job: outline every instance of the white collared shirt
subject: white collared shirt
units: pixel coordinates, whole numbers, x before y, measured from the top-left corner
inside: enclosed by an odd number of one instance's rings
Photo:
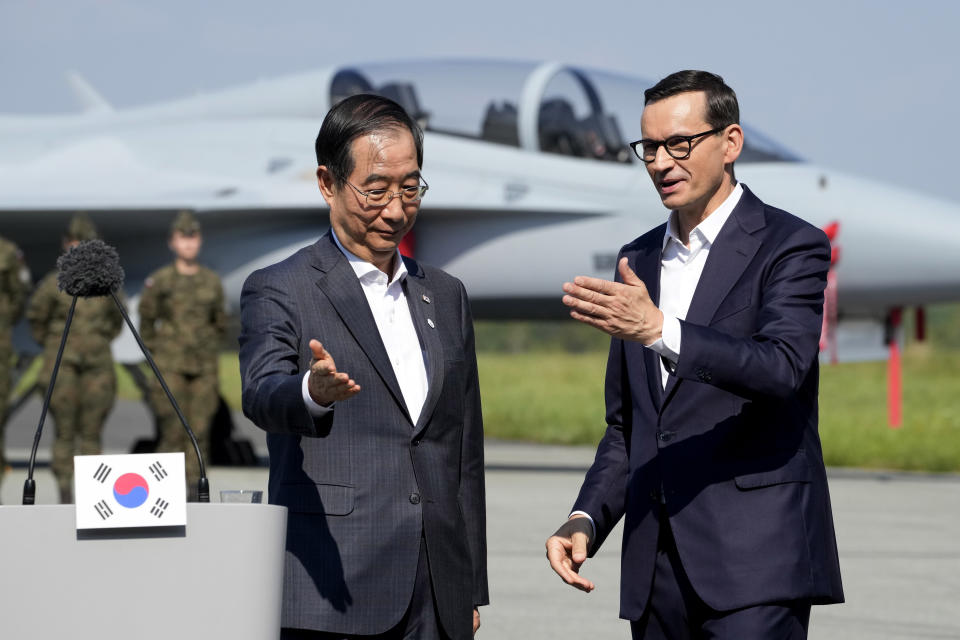
[[[388,280],[387,275],[372,264],[361,259],[343,247],[332,228],[331,233],[337,246],[347,259],[358,278],[389,358],[411,420],[415,425],[419,417],[428,391],[428,382],[425,357],[411,315],[402,284],[408,273],[407,269],[398,251],[396,255],[393,276]],[[303,390],[304,400],[312,415],[319,417],[331,409],[314,402],[307,389],[308,370],[303,379]],[[336,361],[336,345],[325,345],[330,351]],[[349,374],[349,367],[344,370]]]
[[[742,196],[743,188],[738,182],[726,199],[689,233],[689,247],[680,240],[678,215],[675,210],[670,213],[662,247],[661,259],[659,308],[664,316],[662,338],[647,346],[674,364],[678,361],[681,347],[681,337],[680,320],[685,319],[713,243]],[[666,387],[669,371],[661,358],[662,385]]]

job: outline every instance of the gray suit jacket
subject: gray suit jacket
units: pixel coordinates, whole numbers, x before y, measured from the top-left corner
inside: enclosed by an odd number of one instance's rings
[[[266,432],[270,456],[269,502],[289,507],[283,610],[283,626],[352,634],[379,634],[396,624],[407,609],[413,589],[421,538],[425,539],[438,610],[445,629],[455,638],[470,638],[472,607],[488,603],[486,564],[482,423],[472,322],[465,290],[457,279],[407,258],[406,296],[426,359],[429,391],[418,422],[412,423],[380,335],[356,275],[328,232],[315,243],[281,262],[253,273],[244,284],[241,300],[240,362],[244,413]],[[304,405],[300,386],[311,359],[309,339],[318,338],[335,358],[338,370],[346,372],[361,386],[360,394],[340,403],[323,419],[313,419]]]

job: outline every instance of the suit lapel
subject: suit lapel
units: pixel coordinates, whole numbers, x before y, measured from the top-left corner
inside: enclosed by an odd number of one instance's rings
[[[435,296],[429,288],[424,274],[415,261],[407,259],[408,275],[405,281],[405,292],[413,323],[419,337],[421,345],[425,353],[428,382],[428,391],[416,425],[414,435],[418,434],[425,428],[435,408],[442,389],[444,378],[443,369],[444,357],[443,344],[436,323],[445,320],[437,318],[435,311],[436,307]]]
[[[686,322],[703,326],[709,326],[718,308],[749,265],[761,245],[762,240],[753,233],[765,226],[762,202],[743,185],[743,193],[739,202],[722,228],[712,246],[686,316]],[[670,400],[679,381],[671,375],[664,393],[664,404]]]
[[[742,275],[759,248],[761,241],[743,229],[740,218],[735,211],[719,233],[714,244],[711,248],[701,277],[698,283],[685,320],[692,323],[706,326],[710,324],[719,306]]]
[[[630,266],[647,287],[651,300],[659,306],[660,286],[660,272],[663,234],[666,231],[666,224],[657,230],[663,233],[650,233],[650,242],[640,248]],[[654,405],[659,408],[662,398],[662,387],[659,355],[651,349],[641,347],[649,390]]]
[[[314,245],[316,248],[314,265],[322,274],[315,283],[322,290],[348,330],[369,359],[373,367],[397,402],[409,419],[409,415],[397,380],[375,321],[355,272],[350,266],[346,258],[339,250],[328,232]]]

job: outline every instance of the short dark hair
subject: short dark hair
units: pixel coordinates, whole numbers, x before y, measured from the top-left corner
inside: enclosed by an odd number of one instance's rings
[[[707,111],[705,115],[707,123],[713,128],[719,128],[734,124],[739,124],[739,107],[735,92],[726,84],[721,76],[706,71],[692,70],[684,70],[670,74],[644,92],[645,105],[682,93],[703,91],[706,95]]]
[[[351,146],[352,141],[359,137],[380,131],[406,128],[412,134],[416,149],[418,167],[422,168],[423,150],[423,132],[417,123],[397,102],[381,96],[370,94],[359,94],[348,97],[331,108],[324,119],[315,142],[315,149],[318,165],[326,165],[331,172],[338,187],[342,187],[354,168]]]

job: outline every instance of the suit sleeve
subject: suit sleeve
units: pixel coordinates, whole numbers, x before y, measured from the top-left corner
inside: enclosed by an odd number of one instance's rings
[[[242,403],[244,414],[258,426],[268,432],[293,434],[317,437],[329,432],[335,411],[331,411],[319,418],[311,417],[302,398],[301,386],[303,373],[299,367],[299,355],[304,337],[300,335],[296,297],[290,293],[297,289],[284,283],[283,274],[275,271],[257,271],[245,281],[241,295],[240,367],[242,382]]]
[[[612,338],[608,359],[605,381],[606,431],[598,446],[594,461],[587,473],[572,511],[582,511],[590,515],[594,522],[596,534],[589,550],[590,557],[594,555],[625,512],[627,483],[629,466],[628,457],[632,413],[624,356],[623,341]]]
[[[785,239],[768,265],[762,279],[753,332],[748,336],[734,336],[715,328],[681,321],[681,351],[675,372],[678,377],[714,385],[746,397],[770,396],[782,399],[790,397],[800,389],[818,355],[826,277],[830,263],[830,244],[821,230],[805,224]]]
[[[485,505],[485,486],[482,412],[473,325],[467,296],[462,284],[460,286],[463,350],[467,372],[464,391],[464,424],[461,448],[460,492],[459,497],[467,530],[473,568],[473,605],[477,606],[489,604],[487,568]]]

